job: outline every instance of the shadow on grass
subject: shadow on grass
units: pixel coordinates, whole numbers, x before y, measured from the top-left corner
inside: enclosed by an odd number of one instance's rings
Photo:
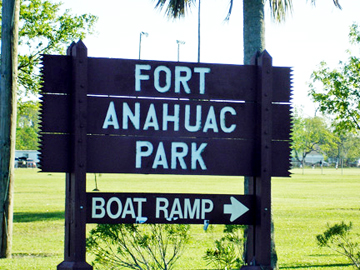
[[[295,269],[310,268],[317,268],[336,267],[344,267],[351,266],[353,265],[348,263],[346,264],[334,264],[318,265],[307,265],[291,266],[282,266],[278,268],[280,269]]]
[[[64,211],[57,211],[53,212],[39,212],[15,212],[14,215],[14,222],[19,223],[31,222],[40,221],[59,220],[65,219],[64,218]]]
[[[61,255],[62,254],[48,253],[13,253],[12,256],[14,258],[38,258],[53,257]]]

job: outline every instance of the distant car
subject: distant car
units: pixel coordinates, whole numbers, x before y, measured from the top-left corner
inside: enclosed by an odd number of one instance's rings
[[[36,162],[32,159],[27,158],[29,159],[26,160],[27,164],[27,168],[36,168],[37,166]]]
[[[27,158],[25,157],[19,157],[18,160],[18,166],[16,167],[21,168],[27,168]]]

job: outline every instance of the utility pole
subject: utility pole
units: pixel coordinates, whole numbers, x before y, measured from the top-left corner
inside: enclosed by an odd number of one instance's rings
[[[16,135],[16,122],[17,100],[16,96],[17,86],[17,62],[18,28],[20,0],[2,0],[2,21],[1,44],[1,72],[0,95],[0,187],[0,258],[7,258],[11,257],[12,234],[13,214],[13,200],[14,178],[15,147]]]

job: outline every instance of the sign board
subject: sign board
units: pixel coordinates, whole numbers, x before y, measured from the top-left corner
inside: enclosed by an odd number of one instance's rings
[[[224,65],[115,59],[87,58],[86,126],[87,144],[86,171],[94,173],[142,173],[208,175],[259,175],[257,158],[254,153],[259,152],[258,133],[258,114],[260,106],[256,96],[257,74],[255,66]],[[72,108],[70,89],[72,89],[72,64],[70,56],[57,56],[43,55],[43,78],[44,82],[42,90],[41,169],[45,172],[69,172],[70,166],[68,155],[71,145],[70,141]],[[290,134],[290,69],[273,67],[273,75],[272,120],[274,124],[271,132],[273,161],[272,162],[272,176],[289,176]]]
[[[68,56],[43,56],[43,76],[41,126],[41,149],[40,164],[43,172],[66,172],[65,249],[64,261],[58,266],[57,270],[93,269],[86,261],[86,223],[141,223],[248,224],[246,248],[246,263],[254,263],[259,270],[263,266],[271,269],[271,176],[289,176],[290,160],[290,97],[291,91],[290,68],[273,67],[271,57],[266,51],[254,58],[254,63],[248,66],[113,59],[89,58],[84,44],[80,41],[68,48]],[[137,173],[212,175],[248,175],[248,195],[160,194],[100,193],[86,193],[86,176],[87,172],[100,173]]]
[[[87,193],[87,212],[86,217],[87,223],[103,223],[107,224],[130,223],[167,223],[190,224],[229,224],[245,224],[250,225],[254,224],[254,196],[248,195],[191,194],[133,193],[97,193]]]

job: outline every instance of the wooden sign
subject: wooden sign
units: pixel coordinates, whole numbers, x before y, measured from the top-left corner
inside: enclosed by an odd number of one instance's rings
[[[253,66],[223,65],[188,63],[147,61],[120,59],[87,58],[87,89],[84,89],[86,97],[86,145],[87,149],[86,170],[93,173],[147,173],[203,175],[259,175],[257,168],[258,161],[254,153],[258,152],[258,112],[260,107],[255,90],[257,86],[257,69]],[[41,148],[41,169],[45,172],[64,172],[70,170],[69,156],[72,109],[71,95],[72,67],[70,56],[53,56],[43,55],[43,68]],[[271,132],[273,161],[272,166],[272,176],[289,176],[290,154],[289,136],[290,132],[290,68],[274,68],[272,110],[271,120],[274,124]]]
[[[108,224],[131,223],[144,223],[148,224],[161,223],[196,224],[237,224],[242,224],[253,225],[255,221],[254,216],[254,197],[250,195],[191,194],[134,193],[87,193],[87,223],[103,223]]]
[[[43,56],[43,76],[41,126],[41,149],[40,164],[43,172],[66,172],[65,247],[64,261],[58,265],[57,270],[93,269],[86,261],[86,223],[134,223],[195,223],[248,224],[246,261],[251,269],[271,269],[271,176],[289,176],[290,162],[290,96],[291,92],[290,69],[273,67],[271,57],[266,51],[255,57],[253,65],[246,66],[111,59],[89,58],[84,44],[80,41],[69,46],[68,56]],[[249,187],[247,195],[86,193],[86,176],[87,172],[100,173],[141,173],[211,175],[248,175]]]

